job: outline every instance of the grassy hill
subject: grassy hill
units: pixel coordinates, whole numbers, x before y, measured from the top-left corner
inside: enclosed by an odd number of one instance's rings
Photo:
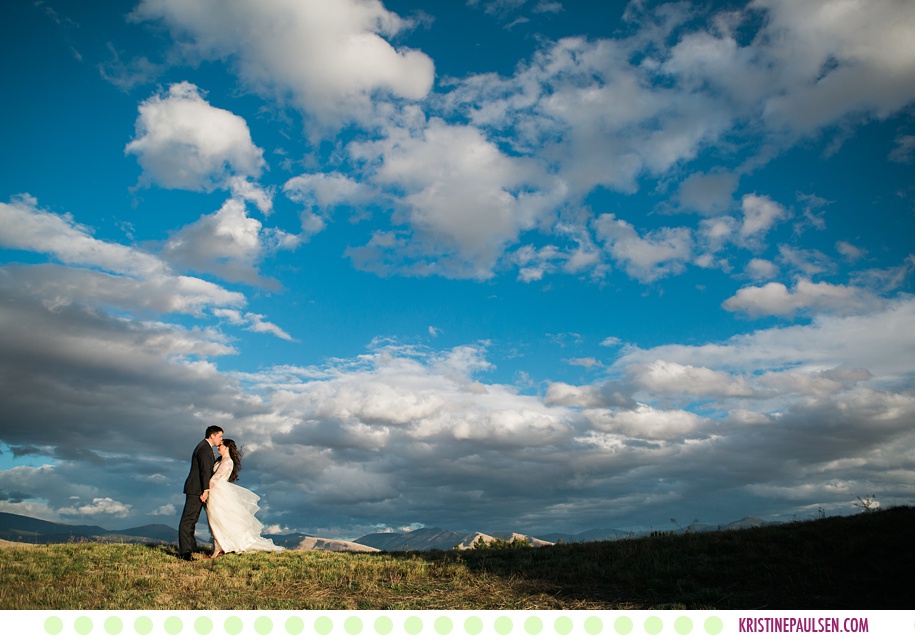
[[[95,543],[0,547],[0,609],[579,609],[642,608],[807,609],[910,609],[911,593],[894,585],[907,585],[915,569],[915,552],[910,537],[915,528],[915,508],[900,507],[883,511],[735,531],[693,533],[608,542],[595,542],[524,549],[371,553],[294,552],[235,555],[189,563],[176,559],[174,547]]]

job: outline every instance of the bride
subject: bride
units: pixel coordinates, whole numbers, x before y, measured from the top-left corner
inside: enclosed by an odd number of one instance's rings
[[[233,439],[224,439],[218,449],[221,459],[215,464],[206,506],[208,522],[214,539],[214,551],[211,559],[228,552],[284,551],[284,548],[261,536],[263,525],[254,515],[259,509],[257,505],[259,498],[256,494],[245,488],[235,484],[241,468],[241,453]]]

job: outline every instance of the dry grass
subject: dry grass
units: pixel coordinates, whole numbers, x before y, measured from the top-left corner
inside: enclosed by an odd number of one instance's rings
[[[227,610],[250,609],[584,609],[639,608],[908,609],[912,604],[907,594],[890,585],[906,584],[915,569],[915,555],[910,539],[915,526],[915,509],[903,507],[886,511],[742,531],[694,534],[527,549],[375,553],[297,551],[224,556],[212,562],[200,553],[192,564],[178,559],[174,547],[95,543],[0,546],[0,608],[7,609]]]

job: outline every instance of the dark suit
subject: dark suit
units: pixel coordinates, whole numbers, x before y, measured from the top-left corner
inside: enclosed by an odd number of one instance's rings
[[[179,527],[179,555],[189,554],[196,550],[195,528],[204,504],[200,498],[204,491],[208,490],[215,463],[215,458],[211,443],[204,439],[197,446],[192,455],[190,472],[184,486],[186,500]]]

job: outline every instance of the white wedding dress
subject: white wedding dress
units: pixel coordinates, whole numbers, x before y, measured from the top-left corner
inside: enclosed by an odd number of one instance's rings
[[[206,504],[207,518],[214,540],[214,553],[269,551],[284,551],[284,548],[261,536],[263,525],[254,515],[259,509],[258,505],[259,497],[250,490],[228,481],[234,465],[230,458],[218,461],[214,468],[213,481]]]

